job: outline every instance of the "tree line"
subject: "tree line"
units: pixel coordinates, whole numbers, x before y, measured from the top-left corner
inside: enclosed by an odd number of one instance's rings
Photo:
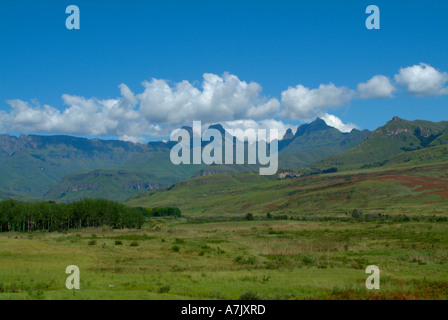
[[[54,201],[42,202],[22,202],[11,200],[5,200],[0,202],[0,232],[15,231],[21,232],[42,230],[43,231],[56,231],[88,227],[109,226],[113,228],[141,228],[144,222],[144,217],[141,208],[131,208],[117,202],[103,199],[85,199],[85,200],[69,203],[55,203]]]

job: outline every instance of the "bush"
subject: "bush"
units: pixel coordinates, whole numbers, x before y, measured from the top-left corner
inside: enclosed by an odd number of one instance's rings
[[[308,256],[304,256],[302,259],[302,263],[305,265],[310,266],[315,264],[316,262],[317,261],[313,258]]]
[[[335,167],[331,167],[331,168],[324,169],[322,172],[323,174],[330,173],[334,173],[338,171],[339,170]]]
[[[360,210],[354,209],[352,212],[351,217],[355,219],[359,219],[363,218],[363,212]]]
[[[245,217],[246,220],[250,220],[248,221],[254,220],[254,217],[252,213],[247,213]]]
[[[148,208],[144,209],[145,208],[139,208],[140,211],[142,209],[146,212],[143,214],[147,217],[163,217],[167,216],[176,217],[181,217],[181,212],[179,208],[175,207],[156,207],[154,208]]]
[[[252,265],[256,264],[257,260],[256,257],[252,256],[245,258],[241,256],[237,256],[234,260],[235,263],[242,264]]]
[[[158,293],[167,293],[169,292],[171,288],[170,285],[166,285],[164,286],[160,286],[158,289]]]
[[[177,238],[175,240],[175,244],[185,244],[185,240]]]
[[[137,247],[139,245],[138,242],[134,241],[130,243],[130,246],[133,247]]]
[[[115,240],[115,245],[122,245],[123,244],[122,241],[118,240]]]
[[[277,215],[273,217],[275,218],[273,219],[278,220],[288,220],[288,216],[286,215]]]
[[[174,252],[179,252],[180,251],[180,247],[176,245],[175,245],[171,247],[171,250]]]
[[[92,246],[97,244],[97,241],[95,240],[90,240],[88,243],[89,246]]]
[[[255,292],[251,291],[248,291],[241,294],[239,299],[242,300],[262,300],[262,297]]]

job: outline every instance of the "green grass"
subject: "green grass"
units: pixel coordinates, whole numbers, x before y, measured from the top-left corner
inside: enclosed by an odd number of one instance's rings
[[[262,299],[447,299],[448,282],[447,223],[423,222],[394,223],[385,221],[368,222],[346,221],[232,221],[200,223],[190,219],[170,220],[152,218],[142,230],[87,229],[65,233],[0,233],[0,299],[238,299],[251,291]],[[81,290],[70,291],[65,288],[65,268],[73,263],[81,269]],[[379,266],[381,271],[381,289],[370,291],[365,288],[365,268],[371,264]],[[118,239],[123,245],[115,245]]]

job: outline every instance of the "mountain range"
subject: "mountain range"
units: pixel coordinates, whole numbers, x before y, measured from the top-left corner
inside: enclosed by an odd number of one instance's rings
[[[160,141],[143,144],[112,140],[90,139],[68,136],[58,136],[22,135],[18,136],[0,135],[0,198],[35,199],[43,199],[63,201],[72,201],[82,198],[103,198],[124,201],[131,196],[170,186],[181,181],[195,177],[225,174],[233,175],[258,170],[257,165],[172,165],[169,156],[170,150],[174,143]],[[350,133],[344,133],[326,124],[324,120],[318,118],[313,122],[299,126],[294,134],[290,128],[279,142],[279,168],[284,170],[310,172],[324,172],[330,168],[340,171],[344,170],[368,168],[384,165],[389,161],[396,163],[401,161],[399,156],[421,149],[434,147],[448,143],[448,121],[435,123],[421,120],[409,121],[394,117],[390,122],[374,131],[352,129]],[[224,128],[217,124],[210,127],[224,132]],[[183,127],[189,131],[191,127]]]
[[[393,119],[374,131],[360,144],[347,152],[335,155],[323,160],[316,165],[322,168],[333,166],[346,169],[366,168],[367,167],[378,166],[387,163],[387,159],[398,154],[427,148],[442,145],[448,143],[448,121],[435,122],[420,120],[410,121],[402,119],[398,117],[394,117]]]

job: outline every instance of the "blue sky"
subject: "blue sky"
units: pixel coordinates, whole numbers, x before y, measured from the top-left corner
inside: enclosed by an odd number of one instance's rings
[[[335,115],[345,123],[352,123],[360,128],[375,129],[396,115],[407,119],[448,120],[448,101],[446,75],[448,68],[448,1],[422,1],[373,0],[365,1],[248,1],[217,0],[151,1],[81,1],[41,1],[1,0],[0,5],[0,132],[63,133],[91,136],[120,136],[125,139],[139,135],[137,129],[152,125],[145,137],[166,136],[167,130],[183,121],[200,120],[212,122],[242,120],[259,122],[270,118],[289,124],[299,124],[320,113]],[[193,91],[188,87],[177,95],[167,97],[174,101],[172,105],[156,104],[166,98],[153,99],[151,95],[161,94],[166,83],[173,88],[184,80],[201,91],[204,74],[212,74],[223,80],[225,72],[238,78],[223,81],[237,91],[250,90],[241,100],[232,100],[222,95],[236,93],[224,86],[213,102],[232,112],[209,110],[197,92],[182,100],[183,95]],[[83,116],[75,113],[99,112],[114,101],[128,113],[121,124],[119,112],[103,121],[105,130],[90,131],[79,126]],[[394,90],[380,97],[359,98],[358,85],[377,75],[387,77]],[[371,4],[377,5],[381,11],[381,30],[367,30],[365,8]],[[73,106],[70,114],[80,121],[71,123],[71,128],[41,123],[68,119],[44,109],[46,104],[61,112]],[[67,30],[65,8],[72,3],[80,8],[80,30]],[[321,93],[328,100],[342,98],[335,106],[324,101],[318,110],[310,111],[303,104],[302,95],[313,98],[310,103],[320,103]],[[413,88],[426,76],[438,77],[431,88]],[[309,90],[289,91],[288,99],[282,100],[282,93],[299,85]],[[183,113],[186,102],[201,112]],[[120,83],[133,92],[125,98],[119,88]],[[414,71],[421,71],[422,79],[409,78]],[[252,104],[257,112],[238,112]],[[177,107],[186,118],[172,116]],[[260,86],[249,90],[244,85],[252,82]],[[311,90],[333,83],[335,88],[325,87],[318,91]],[[136,124],[137,117],[145,117],[145,122]],[[328,96],[327,92],[342,88],[350,91],[336,91]],[[397,79],[400,69],[411,68],[405,72]],[[112,99],[107,103],[88,99]],[[165,79],[164,83],[152,82],[152,79]],[[30,118],[41,121],[37,126]],[[129,125],[137,128],[128,132]],[[265,106],[270,112],[261,112]]]

